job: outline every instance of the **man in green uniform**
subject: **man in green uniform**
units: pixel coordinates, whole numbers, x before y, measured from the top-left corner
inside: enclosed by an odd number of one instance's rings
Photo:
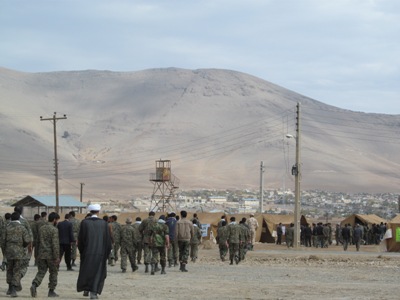
[[[151,275],[154,275],[157,270],[158,272],[158,262],[160,262],[161,268],[161,274],[166,274],[165,270],[166,264],[166,248],[169,248],[169,229],[165,221],[165,216],[161,215],[157,222],[152,223],[150,231],[151,231],[150,244],[152,253],[151,266]]]
[[[76,219],[75,216],[75,211],[70,211],[69,213],[70,217],[69,220],[72,224],[73,228],[73,232],[74,240],[77,241],[78,239],[79,230],[80,226],[80,220]],[[76,266],[75,262],[77,257],[77,244],[76,242],[72,244],[71,251],[71,267],[72,267]]]
[[[20,220],[20,216],[18,212],[14,212],[11,216],[11,222],[7,225],[2,241],[2,247],[5,251],[5,255],[7,259],[7,271],[6,280],[9,286],[7,294],[13,297],[17,297],[17,289],[22,291],[21,280],[23,276],[23,269],[25,265],[26,256],[25,247],[31,247],[32,239],[26,228],[21,224]]]
[[[202,238],[201,230],[198,225],[198,219],[194,218],[192,220],[194,233],[192,238],[190,241],[190,253],[191,261],[194,262],[195,262],[198,257],[198,249],[199,245],[201,242],[201,236]]]
[[[240,260],[239,253],[239,249],[241,237],[241,229],[240,227],[236,222],[235,216],[230,218],[230,223],[227,227],[227,239],[229,247],[230,265],[234,264],[232,263],[234,259],[237,265],[238,264]]]
[[[220,226],[217,231],[217,235],[216,239],[219,246],[219,251],[221,260],[224,261],[225,261],[225,257],[228,251],[227,237],[227,233],[226,220],[222,221]]]
[[[127,263],[128,257],[131,265],[132,272],[135,272],[138,268],[136,261],[137,246],[138,242],[141,242],[141,236],[138,227],[134,227],[132,224],[132,218],[128,217],[126,220],[126,225],[122,227],[121,234],[121,245],[120,249],[121,259],[121,268],[123,273],[125,273],[127,268]]]
[[[56,225],[60,217],[57,213],[53,212],[48,215],[48,221],[46,225],[41,226],[39,230],[38,249],[38,271],[33,281],[30,289],[32,298],[37,296],[37,288],[41,283],[48,270],[49,270],[49,280],[48,289],[49,287],[48,297],[59,297],[54,291],[57,285],[58,272],[58,268],[60,261],[60,255],[59,232]]]
[[[152,223],[156,222],[154,215],[155,217],[155,212],[151,211],[150,213],[149,211],[149,217],[142,222],[139,227],[139,230],[143,237],[144,262],[145,264],[145,273],[149,273],[149,264],[151,264],[151,260],[152,254],[150,244],[149,246],[151,233],[150,231]]]

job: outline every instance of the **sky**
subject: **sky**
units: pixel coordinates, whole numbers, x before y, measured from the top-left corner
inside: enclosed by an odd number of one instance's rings
[[[43,72],[93,69],[130,72],[153,68],[175,67],[189,69],[213,68],[234,70],[250,74],[327,104],[350,110],[375,113],[400,114],[400,0],[187,0],[34,0],[0,0],[0,67],[26,72]]]

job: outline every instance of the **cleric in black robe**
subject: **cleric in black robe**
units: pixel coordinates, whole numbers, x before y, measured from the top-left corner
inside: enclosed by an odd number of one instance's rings
[[[79,292],[84,291],[84,296],[89,296],[90,291],[90,299],[98,299],[97,294],[101,294],[107,273],[107,259],[111,251],[111,238],[109,228],[107,222],[97,216],[100,210],[100,205],[96,204],[89,205],[88,210],[92,213],[91,217],[82,220],[80,227],[78,238],[78,247],[80,254],[80,266],[79,275],[77,283],[77,291]]]

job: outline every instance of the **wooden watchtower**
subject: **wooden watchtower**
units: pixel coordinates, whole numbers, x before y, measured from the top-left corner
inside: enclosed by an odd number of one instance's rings
[[[179,179],[171,173],[171,160],[163,160],[159,159],[161,160],[156,161],[156,173],[150,173],[150,180],[154,186],[152,196],[151,198],[150,211],[158,211],[165,212],[168,210],[176,210],[176,203],[175,192],[179,187]]]

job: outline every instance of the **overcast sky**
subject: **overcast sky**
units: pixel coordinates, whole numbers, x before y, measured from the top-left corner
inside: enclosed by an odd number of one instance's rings
[[[0,66],[11,69],[28,72],[39,72],[92,69],[118,71],[137,71],[150,68],[176,67],[189,69],[208,68],[220,68],[245,72],[325,103],[347,109],[366,112],[400,114],[400,0],[180,0],[68,0],[0,0]]]

